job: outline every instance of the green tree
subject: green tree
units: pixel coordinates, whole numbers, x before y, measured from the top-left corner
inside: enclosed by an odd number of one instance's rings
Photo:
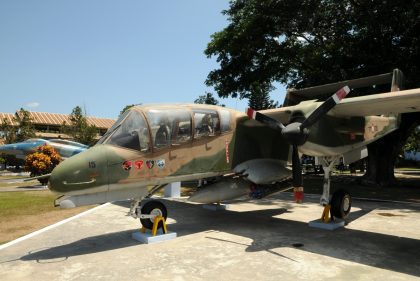
[[[420,152],[420,127],[418,127],[414,129],[408,138],[403,148],[404,151],[407,151]]]
[[[4,140],[6,144],[25,141],[26,140],[32,138],[36,136],[34,127],[32,123],[32,119],[30,116],[30,112],[22,108],[14,114],[13,121],[18,125],[12,125],[5,117],[0,126],[0,131]]]
[[[16,141],[17,136],[16,135],[16,128],[7,120],[9,119],[4,118],[0,126],[1,137],[4,139],[4,143],[6,144],[15,143]]]
[[[291,87],[299,88],[383,73],[399,67],[404,70],[407,77],[408,87],[419,86],[420,80],[419,60],[420,22],[417,17],[420,13],[420,2],[412,0],[404,1],[387,0],[359,1],[345,0],[341,1],[335,0],[306,0],[298,1],[280,0],[274,1],[241,0],[230,2],[230,8],[222,13],[228,16],[229,25],[221,31],[214,33],[204,53],[209,57],[215,56],[221,67],[210,72],[206,81],[209,86],[213,86],[221,97],[233,96],[248,97],[253,83],[270,83],[277,81],[284,83]]]
[[[135,104],[127,105],[120,111],[120,115],[121,115],[128,110],[133,107],[137,105],[141,105],[141,103],[139,104]]]
[[[18,124],[18,129],[16,135],[16,142],[21,142],[34,137],[36,136],[35,131],[35,129],[32,123],[32,119],[30,116],[30,112],[22,108],[20,110],[15,113],[14,121]]]
[[[225,106],[221,104],[220,104],[218,100],[215,98],[214,97],[212,93],[207,92],[203,95],[201,95],[193,102],[197,104],[203,104],[216,105]]]
[[[272,87],[271,85],[260,85],[256,83],[253,84],[255,85],[251,85],[251,90],[250,88],[251,93],[248,102],[248,106],[253,109],[257,110],[261,110],[266,109],[275,108],[279,107],[279,103],[272,100],[270,100],[270,96],[269,93]]]
[[[93,125],[89,125],[86,117],[82,112],[81,106],[76,106],[72,111],[72,112],[69,116],[70,124],[63,124],[62,131],[66,134],[70,135],[75,141],[88,145],[92,145],[95,144],[98,131],[97,127]]]
[[[418,18],[420,11],[420,2],[413,0],[404,1],[386,0],[361,1],[345,0],[304,0],[300,1],[280,0],[239,0],[230,2],[230,8],[222,12],[228,17],[229,25],[221,31],[214,33],[204,53],[209,57],[215,56],[221,67],[210,72],[205,83],[215,88],[220,97],[231,97],[249,98],[252,94],[252,86],[255,82],[260,85],[271,84],[275,81],[286,84],[290,87],[301,88],[388,72],[395,68],[401,68],[406,73],[406,88],[420,87],[420,22]],[[408,135],[420,120],[419,114],[402,114],[402,121],[400,129],[368,147],[369,153],[368,169],[365,175],[366,180],[378,184],[386,185],[395,180],[393,170],[396,156]]]

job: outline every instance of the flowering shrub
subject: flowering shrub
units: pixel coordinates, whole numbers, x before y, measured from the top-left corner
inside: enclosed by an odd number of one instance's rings
[[[38,176],[46,174],[51,173],[54,168],[61,162],[61,157],[54,148],[48,145],[44,145],[37,148],[37,151],[27,156],[25,162],[25,170],[30,172],[32,176]],[[42,184],[46,184],[48,181],[48,179],[38,179]]]

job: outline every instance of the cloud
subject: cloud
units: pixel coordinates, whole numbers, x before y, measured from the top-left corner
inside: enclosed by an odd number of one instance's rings
[[[30,102],[26,104],[27,107],[32,108],[36,108],[41,104],[38,102]]]

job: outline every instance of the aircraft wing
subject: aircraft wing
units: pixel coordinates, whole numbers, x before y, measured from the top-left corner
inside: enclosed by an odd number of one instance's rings
[[[420,112],[420,88],[409,90],[392,92],[344,99],[327,114],[340,117],[363,116],[397,114],[397,113]],[[300,110],[306,113],[307,105],[314,101],[304,101],[297,105],[274,109],[262,110],[260,112],[284,124],[287,124],[291,113]]]
[[[392,92],[344,99],[331,110],[330,114],[336,116],[342,117],[351,116],[362,116],[405,113],[412,112],[416,112],[420,111],[420,88],[409,90]]]

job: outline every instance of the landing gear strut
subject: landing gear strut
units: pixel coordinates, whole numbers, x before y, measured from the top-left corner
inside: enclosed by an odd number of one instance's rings
[[[325,211],[327,210],[331,213],[331,217],[334,217],[339,219],[343,219],[348,216],[350,212],[352,200],[350,194],[346,191],[342,189],[335,191],[332,195],[330,200],[330,180],[332,170],[337,162],[339,158],[335,157],[333,159],[324,157],[320,159],[322,166],[324,170],[324,174],[323,193],[320,200],[321,205],[325,206],[324,212],[322,217],[325,222],[328,219],[324,219]]]
[[[164,204],[159,201],[150,199],[151,196],[167,185],[163,184],[161,185],[157,185],[153,187],[145,197],[141,197],[132,199],[131,204],[130,211],[129,209],[128,215],[129,215],[136,219],[139,218],[143,226],[148,229],[152,229],[154,221],[156,217],[163,217],[166,222],[167,214],[167,209]]]
[[[321,157],[323,158],[320,158],[322,167],[324,171],[323,192],[323,193],[320,200],[320,204],[324,206],[328,204],[329,204],[330,200],[330,179],[332,170],[334,166],[338,159],[338,158],[329,159],[325,157]]]

